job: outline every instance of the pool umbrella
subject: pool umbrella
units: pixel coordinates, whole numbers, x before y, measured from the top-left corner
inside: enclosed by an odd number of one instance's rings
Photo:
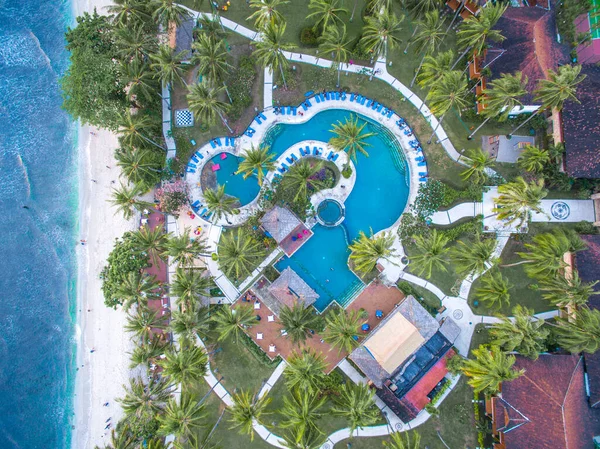
[[[375,314],[377,318],[382,318],[383,316],[383,311],[381,310],[376,310],[376,313]]]
[[[366,323],[361,326],[361,330],[364,332],[368,332],[370,329],[370,325],[367,323]]]

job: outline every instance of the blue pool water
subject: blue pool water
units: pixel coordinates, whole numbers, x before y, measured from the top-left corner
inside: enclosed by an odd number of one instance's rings
[[[0,315],[0,449],[68,448],[70,438],[70,421],[74,374],[73,320],[74,314],[76,271],[75,248],[77,225],[76,129],[62,108],[58,80],[68,66],[68,55],[64,47],[64,32],[72,20],[70,3],[59,0],[3,0],[0,7],[0,171],[0,232],[1,266],[0,285],[2,308]]]
[[[327,225],[332,225],[338,222],[342,216],[342,210],[341,206],[338,202],[333,200],[328,199],[319,204],[317,212],[320,219]]]
[[[225,193],[232,196],[236,197],[240,200],[241,206],[248,204],[256,197],[260,189],[257,178],[253,175],[244,180],[243,174],[235,174],[239,167],[239,163],[241,159],[231,154],[225,153],[228,156],[222,160],[220,154],[212,158],[211,163],[219,164],[221,168],[216,173],[216,177],[218,185],[225,185]]]
[[[396,150],[392,149],[385,135],[377,126],[369,125],[366,129],[377,134],[367,139],[369,158],[359,154],[356,166],[356,182],[351,193],[345,202],[345,219],[339,227],[329,228],[317,224],[313,229],[315,235],[290,258],[285,258],[276,264],[276,268],[281,270],[288,266],[297,271],[320,296],[315,305],[321,311],[334,300],[344,305],[362,288],[362,282],[346,267],[349,254],[347,245],[358,236],[361,230],[369,235],[371,229],[375,233],[393,225],[404,210],[409,192],[406,173],[408,169],[403,159],[399,160]],[[330,130],[333,124],[350,116],[351,112],[340,110],[329,110],[320,113],[304,124],[296,125],[278,125],[270,144],[273,152],[279,155],[291,146],[303,140],[312,139],[327,141],[332,137]]]

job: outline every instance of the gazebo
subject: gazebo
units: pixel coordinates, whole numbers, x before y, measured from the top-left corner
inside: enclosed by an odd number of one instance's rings
[[[275,206],[266,212],[260,221],[262,227],[269,236],[273,237],[288,256],[294,253],[304,242],[310,238],[313,234],[295,214],[285,207]]]
[[[294,303],[301,302],[306,308],[312,304],[320,297],[295,271],[288,266],[273,283],[268,287],[268,291],[277,302],[274,304],[268,304],[268,306],[274,313],[278,315],[282,305],[292,307]]]

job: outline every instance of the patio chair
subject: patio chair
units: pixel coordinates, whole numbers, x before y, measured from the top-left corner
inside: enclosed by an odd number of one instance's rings
[[[256,310],[260,309],[261,306],[260,301],[259,303],[258,301],[254,303],[254,309]]]
[[[268,315],[268,322],[274,322],[275,320],[274,315]]]
[[[272,344],[270,344],[268,350],[268,351],[273,353],[276,352],[276,346]]]
[[[256,336],[257,340],[262,340],[264,337],[263,333],[257,333]]]

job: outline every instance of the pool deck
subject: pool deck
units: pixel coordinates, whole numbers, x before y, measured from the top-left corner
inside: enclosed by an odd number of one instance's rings
[[[321,336],[317,332],[302,345],[295,345],[288,337],[281,335],[281,323],[279,319],[260,299],[261,295],[269,294],[265,289],[270,283],[262,276],[252,287],[249,291],[258,297],[259,308],[254,310],[254,315],[261,318],[258,323],[245,331],[260,348],[272,359],[279,356],[286,360],[293,352],[303,348],[311,348],[323,354],[327,363],[327,372],[332,371],[348,354],[344,351],[340,352],[323,341]],[[396,287],[387,287],[381,284],[371,283],[356,298],[346,309],[358,311],[362,309],[369,315],[364,322],[369,324],[370,331],[361,333],[365,337],[382,321],[374,315],[377,310],[381,310],[385,316],[391,312],[404,299],[404,295]],[[235,304],[249,304],[242,299],[247,295],[243,294]],[[275,351],[268,351],[271,345],[275,345]],[[267,320],[270,315],[274,317],[274,321]],[[258,338],[258,334],[262,334],[262,338]]]

